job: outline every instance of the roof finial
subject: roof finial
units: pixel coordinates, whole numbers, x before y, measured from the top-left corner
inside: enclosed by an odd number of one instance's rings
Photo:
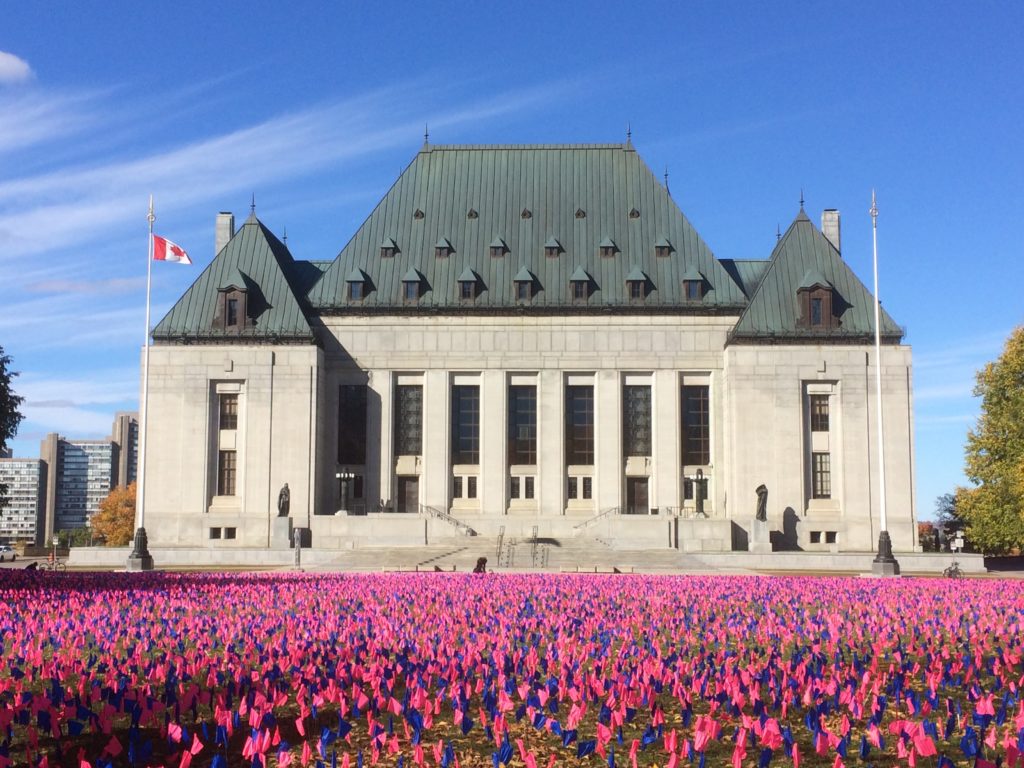
[[[429,126],[426,122],[425,124],[424,137],[424,143],[425,145],[429,144]]]
[[[669,173],[667,164],[664,173],[664,184],[666,191],[671,198],[671,193],[669,189]]]
[[[256,204],[255,203],[255,196],[254,191],[252,194],[250,210],[254,216]]]
[[[802,187],[801,186],[800,193],[800,201],[799,199],[800,209],[803,210],[804,208],[804,202],[805,204],[804,195],[804,191]]]
[[[781,231],[780,226],[777,222],[777,234],[776,232],[777,237],[777,241],[781,240]]]
[[[631,143],[631,125],[629,121],[627,121],[627,129],[626,134],[627,140],[627,144]]]
[[[869,212],[872,218],[873,224],[873,228],[877,230],[877,222],[878,210],[876,202],[875,190],[873,188],[872,193],[872,203]]]
[[[287,230],[286,225],[283,229],[283,242],[286,246],[287,244],[288,237],[287,234]]]

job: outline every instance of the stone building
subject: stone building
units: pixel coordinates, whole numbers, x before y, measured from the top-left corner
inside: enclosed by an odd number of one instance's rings
[[[462,534],[600,538],[619,547],[723,551],[751,546],[758,486],[767,487],[767,524],[774,549],[872,551],[880,533],[872,296],[841,256],[838,211],[823,213],[823,234],[801,208],[778,242],[765,242],[763,260],[718,259],[632,147],[628,145],[424,146],[334,259],[302,261],[252,213],[236,232],[230,213],[218,216],[216,256],[154,330],[151,357],[145,522],[152,546],[279,546],[278,491],[289,484],[291,524],[310,529],[314,548],[417,544]],[[888,526],[898,552],[916,548],[910,351],[897,324],[883,311],[881,336]]]

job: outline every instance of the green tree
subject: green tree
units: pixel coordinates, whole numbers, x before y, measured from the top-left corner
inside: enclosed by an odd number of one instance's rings
[[[1012,333],[1001,356],[995,361],[986,365],[977,375],[974,395],[982,397],[981,412],[977,424],[968,434],[965,473],[975,486],[957,489],[955,507],[957,514],[967,523],[967,534],[974,544],[986,552],[1003,553],[1015,551],[1024,547],[1024,325]]]
[[[8,369],[11,360],[0,346],[0,451],[7,450],[7,441],[13,438],[23,417],[18,409],[24,399],[16,394],[11,390],[11,380],[18,375]],[[8,490],[6,484],[0,483],[0,509],[7,505],[8,500],[6,495]]]

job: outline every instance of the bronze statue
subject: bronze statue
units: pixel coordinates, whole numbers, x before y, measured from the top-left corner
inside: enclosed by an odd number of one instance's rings
[[[277,504],[279,517],[288,517],[290,506],[290,491],[287,483],[286,482],[280,490]]]
[[[707,492],[708,480],[705,478],[701,469],[697,469],[694,484],[694,493],[696,509],[695,510],[695,516],[699,518],[706,518],[707,516],[704,507],[704,503],[707,497]]]
[[[757,499],[757,503],[755,519],[759,521],[767,521],[767,505],[768,489],[763,483],[756,488]]]

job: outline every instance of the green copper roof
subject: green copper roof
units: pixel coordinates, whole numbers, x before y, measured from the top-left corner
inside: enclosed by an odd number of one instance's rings
[[[513,279],[514,282],[531,282],[535,281],[536,277],[526,266],[522,266]]]
[[[177,341],[256,340],[274,340],[311,343],[315,340],[300,299],[322,273],[316,264],[294,261],[286,246],[252,214],[153,330],[153,340]],[[216,320],[221,289],[233,286],[247,291],[248,323],[243,330],[217,328]]]
[[[571,282],[591,282],[591,277],[582,266],[577,266],[570,278],[569,278]]]
[[[535,289],[526,309],[548,310],[570,306],[575,311],[599,311],[608,306],[688,312],[710,309],[738,313],[747,301],[743,291],[720,263],[631,145],[424,146],[353,236],[309,295],[311,305],[324,312],[410,310],[400,285],[411,268],[417,269],[430,287],[416,302],[415,308],[506,309],[525,306],[514,298],[519,268],[528,268]],[[693,263],[707,278],[707,291],[699,309],[683,300],[682,275],[685,263]],[[585,306],[574,305],[569,283],[575,266],[583,266],[597,287]],[[344,278],[357,266],[369,275],[377,289],[359,301],[349,301]],[[637,265],[654,285],[640,306],[629,298],[626,276]],[[470,306],[460,297],[458,276],[468,267],[476,271],[483,287]],[[392,237],[400,252],[393,258],[380,258],[380,242]],[[503,257],[491,257],[489,245],[498,233],[507,249]],[[449,258],[436,258],[434,244],[443,239],[453,246]],[[675,251],[668,257],[655,257],[655,245],[661,241],[672,242]],[[600,243],[612,243],[618,251],[613,257],[600,257]],[[544,247],[559,246],[559,258],[549,258]]]
[[[774,338],[866,340],[874,335],[874,299],[828,240],[813,224],[802,209],[776,246],[767,267],[752,293],[749,305],[743,313],[730,337],[734,341]],[[838,327],[805,329],[798,324],[800,307],[798,291],[816,284],[833,288],[833,314],[838,316]],[[904,333],[883,309],[881,335],[888,341],[899,341]],[[812,282],[805,286],[809,274]]]
[[[647,275],[643,272],[639,266],[634,265],[625,279],[629,282],[634,282],[638,281],[645,282],[648,280]]]
[[[471,268],[467,266],[458,277],[458,282],[478,282],[480,278],[478,274]]]
[[[798,287],[808,289],[816,286],[820,286],[828,288],[832,288],[832,284],[815,268],[811,268],[806,272]]]

